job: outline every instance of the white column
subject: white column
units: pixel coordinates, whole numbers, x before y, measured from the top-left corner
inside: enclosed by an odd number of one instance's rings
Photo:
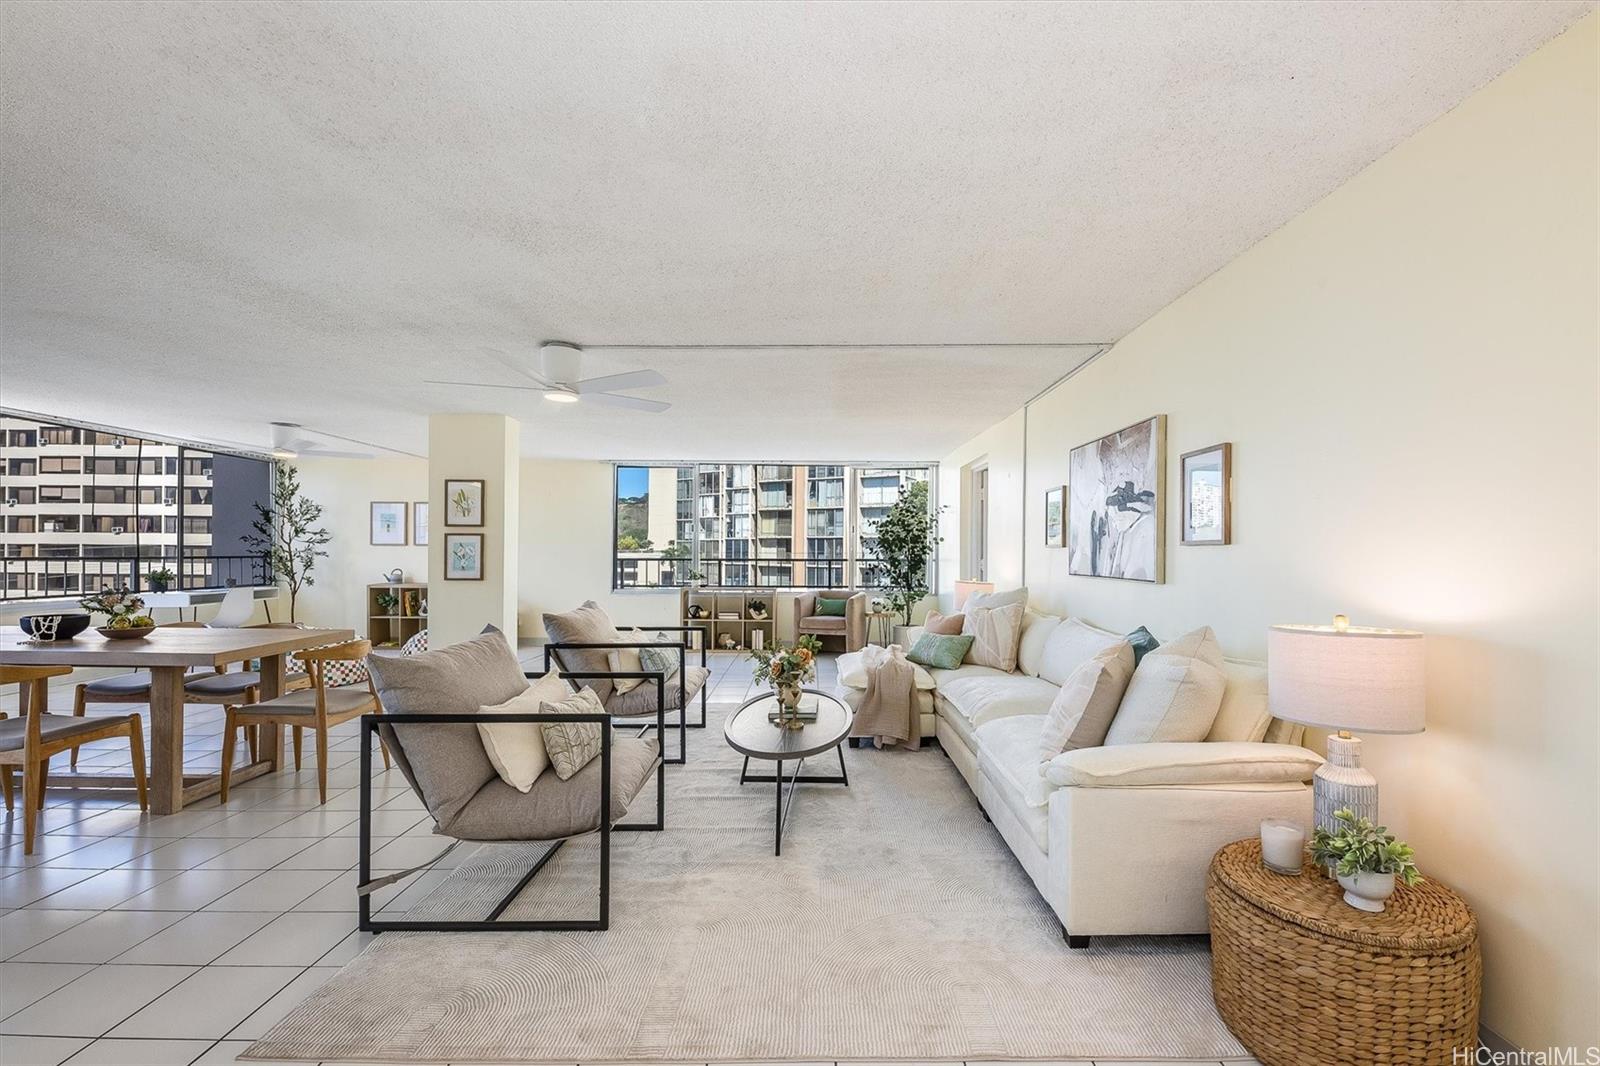
[[[436,414],[429,417],[429,485],[430,517],[428,566],[430,647],[441,647],[477,635],[487,623],[502,629],[515,646],[517,629],[520,457],[520,424],[501,414]],[[451,534],[482,534],[482,580],[446,580],[446,550]],[[483,481],[483,525],[477,526],[452,525],[445,492],[445,481],[461,479]]]

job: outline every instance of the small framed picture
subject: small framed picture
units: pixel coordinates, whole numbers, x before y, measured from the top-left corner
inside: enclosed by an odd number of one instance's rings
[[[1188,545],[1226,545],[1231,543],[1231,443],[1221,443],[1209,447],[1185,453],[1181,457],[1182,495],[1182,543]]]
[[[454,534],[446,534],[445,549],[445,580],[483,580],[482,558],[483,534]]]
[[[484,490],[485,482],[481,480],[447,479],[445,485],[446,526],[482,526],[484,522]]]
[[[429,542],[429,504],[426,500],[412,503],[412,543],[418,546],[426,546]]]
[[[407,517],[408,507],[405,502],[374,501],[370,503],[370,544],[375,545],[405,545],[407,541]]]
[[[1064,503],[1066,486],[1047,489],[1045,504],[1045,543],[1047,547],[1066,547],[1065,532]]]

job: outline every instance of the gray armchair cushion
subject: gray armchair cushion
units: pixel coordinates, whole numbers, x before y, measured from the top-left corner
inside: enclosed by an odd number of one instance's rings
[[[369,656],[367,662],[386,715],[477,713],[482,706],[503,704],[529,686],[516,655],[500,632],[489,632],[442,649],[411,656]],[[386,731],[387,736],[397,738],[404,755],[402,766],[438,826],[447,826],[487,782],[499,779],[474,724],[419,724]]]
[[[604,610],[591,599],[575,610],[561,614],[544,613],[542,617],[544,628],[551,643],[618,643],[624,639]],[[555,663],[566,673],[587,673],[610,671],[607,651],[603,649],[559,651],[555,652]],[[615,685],[604,679],[581,679],[583,684],[593,688],[598,698],[605,704],[611,696]]]
[[[481,789],[442,832],[457,839],[489,841],[502,840],[556,840],[599,829],[601,762],[597,757],[564,782],[550,768],[541,773],[526,795],[497,777]],[[613,734],[611,758],[611,821],[622,818],[659,763],[660,751],[657,740]]]
[[[656,682],[652,680],[640,685],[627,693],[614,694],[606,704],[606,710],[612,715],[622,717],[638,717],[652,715],[656,712]],[[684,671],[684,696],[691,701],[706,683],[710,675],[709,668],[689,664]],[[666,683],[665,706],[668,711],[679,708],[679,686],[675,677]]]

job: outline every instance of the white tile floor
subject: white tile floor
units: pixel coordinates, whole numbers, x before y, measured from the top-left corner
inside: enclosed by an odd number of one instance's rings
[[[354,931],[358,751],[355,723],[336,729],[329,760],[330,802],[318,806],[313,747],[307,744],[305,769],[256,779],[235,788],[226,807],[213,798],[168,817],[141,816],[124,792],[81,790],[50,791],[34,856],[24,856],[20,818],[9,816],[0,833],[0,1062],[7,1066],[38,1064],[205,1064],[229,1062],[362,948],[368,938]],[[383,772],[380,762],[375,785],[375,853],[380,868],[403,869],[442,850],[420,805],[397,772]],[[192,707],[185,720],[186,766],[210,773],[219,759],[222,716],[218,708]],[[721,653],[713,655],[712,701],[736,704],[753,691],[747,661]],[[127,772],[126,742],[109,740],[84,747],[78,764],[82,772]],[[71,689],[61,685],[50,693],[52,710],[68,710]],[[379,894],[381,905],[414,898],[403,884]],[[833,688],[833,663],[830,656],[820,663],[818,687]],[[713,734],[695,732],[690,747],[721,742]]]

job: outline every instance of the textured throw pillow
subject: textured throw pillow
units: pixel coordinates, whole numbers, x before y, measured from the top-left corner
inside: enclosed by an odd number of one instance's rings
[[[1223,659],[1214,634],[1207,626],[1145,655],[1133,675],[1105,741],[1107,745],[1162,742],[1194,742],[1204,740],[1218,714],[1226,684],[1222,668]]]
[[[562,614],[545,613],[541,619],[551,643],[617,643],[621,637],[608,615],[598,604],[590,599],[575,610]],[[603,673],[610,669],[608,654],[604,649],[572,650],[555,653],[556,664],[564,671],[571,673]],[[587,681],[603,702],[612,694],[614,686],[608,679],[592,679]]]
[[[976,665],[986,666],[1009,673],[1015,670],[1025,607],[1020,602],[994,607],[983,606],[965,612],[962,633],[973,637],[973,643],[967,654],[967,661]]]
[[[973,637],[965,635],[947,635],[924,633],[906,655],[907,660],[929,668],[944,669],[957,669],[961,664],[973,642]]]
[[[960,613],[945,615],[935,611],[930,611],[923,625],[925,632],[941,635],[959,635],[963,632],[964,615]]]
[[[1160,643],[1146,627],[1141,626],[1127,635],[1127,641],[1131,645],[1134,655],[1134,662],[1135,668],[1146,654],[1160,647]]]
[[[815,612],[814,616],[829,617],[844,617],[846,612],[847,599],[828,598],[819,596],[816,601]]]
[[[549,722],[541,725],[543,741],[552,767],[560,780],[567,780],[601,754],[603,725],[595,722]],[[543,714],[600,714],[606,711],[595,692],[588,687],[558,702],[545,702],[539,711]]]
[[[1016,589],[992,592],[974,592],[964,601],[963,608],[968,613],[980,607],[1001,607],[1016,603],[1026,608],[1029,594],[1027,587],[1020,587]]]
[[[669,683],[678,673],[680,666],[680,640],[677,634],[661,633],[656,638],[656,643],[660,646],[639,649],[640,666],[643,671],[662,673]]]
[[[641,650],[637,648],[620,647],[607,653],[608,667],[611,671],[624,672],[640,672],[643,668],[641,662]],[[629,692],[643,683],[643,679],[633,678],[629,679],[617,678],[611,681],[618,694]],[[630,643],[637,643],[648,638],[635,630],[619,631],[619,640]]]
[[[528,683],[517,657],[501,632],[489,632],[467,641],[412,656],[370,656],[367,662],[386,715],[441,713],[476,714],[480,707],[502,704],[527,689]],[[437,825],[444,829],[483,786],[498,775],[473,724],[418,724],[390,729],[412,778]]]
[[[485,750],[497,773],[508,784],[524,793],[528,792],[537,778],[550,763],[543,740],[541,724],[531,722],[483,723],[477,727]],[[478,713],[486,717],[510,714],[539,714],[544,703],[561,701],[570,694],[570,688],[557,672],[551,671],[513,698],[500,704],[483,706]]]
[[[1060,689],[1047,714],[1039,737],[1040,773],[1048,761],[1060,752],[1103,745],[1134,670],[1134,652],[1128,641],[1102,650],[1077,668]]]

